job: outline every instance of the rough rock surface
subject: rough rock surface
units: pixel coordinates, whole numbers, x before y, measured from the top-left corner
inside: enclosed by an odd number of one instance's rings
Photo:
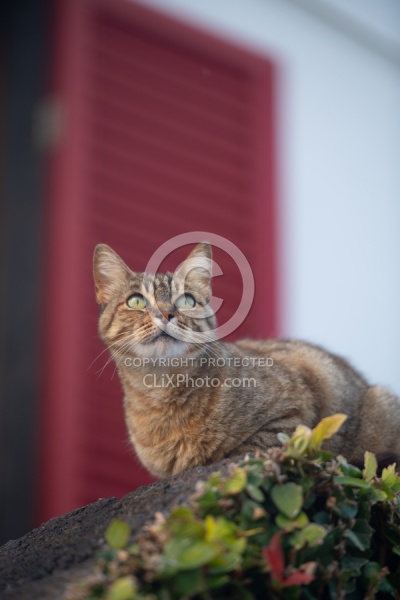
[[[225,460],[220,463],[194,469],[138,489],[120,499],[115,498],[103,499],[65,515],[54,518],[19,539],[10,541],[0,548],[0,600],[33,600],[62,599],[71,585],[90,572],[94,554],[104,543],[103,535],[111,519],[117,517],[127,522],[131,527],[133,532],[139,532],[143,525],[152,521],[156,511],[167,513],[173,506],[186,503],[189,496],[193,493],[197,481],[203,480],[216,470],[224,471],[231,460]]]

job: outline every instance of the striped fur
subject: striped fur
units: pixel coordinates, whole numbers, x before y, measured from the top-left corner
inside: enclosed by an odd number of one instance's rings
[[[131,441],[141,461],[152,474],[164,477],[198,465],[211,463],[226,457],[276,446],[278,432],[290,434],[299,422],[313,428],[323,417],[340,412],[349,417],[338,433],[325,446],[332,451],[359,460],[367,450],[377,453],[390,453],[397,456],[400,452],[400,402],[387,389],[370,385],[347,361],[316,346],[299,341],[266,341],[244,340],[234,343],[221,343],[213,339],[211,332],[216,326],[216,319],[208,305],[211,295],[211,247],[205,243],[197,246],[175,273],[151,275],[132,272],[112,249],[104,245],[96,246],[94,258],[94,274],[97,300],[101,308],[99,327],[100,335],[115,360],[124,392],[124,404],[127,427]],[[143,294],[148,304],[144,310],[132,310],[127,305],[127,299],[134,293]],[[174,304],[183,293],[190,293],[196,301],[195,309],[178,310]],[[229,386],[225,383],[234,377],[243,383],[238,387]],[[170,384],[185,376],[189,379],[179,386]],[[245,385],[245,380],[254,380],[252,387]],[[213,385],[203,385],[207,376]]]

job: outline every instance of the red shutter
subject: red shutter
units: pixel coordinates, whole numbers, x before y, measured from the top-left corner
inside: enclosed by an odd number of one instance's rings
[[[276,278],[274,193],[273,70],[270,62],[124,0],[59,0],[55,31],[54,92],[62,106],[63,128],[61,139],[51,159],[46,244],[46,276],[43,342],[44,346],[40,497],[39,520],[45,519],[103,497],[123,494],[152,480],[131,451],[123,419],[121,389],[112,364],[102,370],[109,357],[97,337],[98,313],[94,297],[91,267],[93,246],[100,241],[111,245],[133,269],[143,270],[154,251],[169,238],[187,231],[207,231],[221,235],[238,245],[251,263],[256,283],[256,294],[252,310],[234,337],[245,336],[264,337],[276,335]],[[215,295],[224,299],[219,318],[224,322],[236,309],[242,292],[240,275],[231,258],[217,249],[215,257],[225,274],[215,279]],[[186,248],[167,259],[166,266],[172,270],[190,249]]]

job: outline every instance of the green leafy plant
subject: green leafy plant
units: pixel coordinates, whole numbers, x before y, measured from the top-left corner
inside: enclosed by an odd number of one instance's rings
[[[274,599],[399,598],[400,582],[400,479],[393,466],[386,468],[378,478],[376,456],[366,452],[364,471],[321,449],[321,442],[335,434],[345,419],[345,415],[335,415],[322,421],[312,430],[300,425],[291,437],[279,436],[283,447],[271,449],[262,456],[248,457],[238,465],[231,465],[228,475],[214,473],[208,481],[199,483],[189,506],[177,507],[166,517],[158,513],[154,522],[136,536],[135,544],[130,543],[130,528],[124,523],[115,519],[104,534],[108,545],[99,555],[97,573],[80,589],[85,599],[104,598],[108,600],[161,599]]]

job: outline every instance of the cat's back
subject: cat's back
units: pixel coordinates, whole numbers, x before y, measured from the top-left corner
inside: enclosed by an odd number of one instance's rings
[[[269,361],[250,361],[249,366],[241,371],[242,376],[254,377],[257,382],[257,389],[254,395],[259,406],[265,405],[266,414],[272,414],[274,420],[278,419],[277,427],[281,432],[286,424],[291,431],[300,423],[313,427],[323,418],[335,413],[344,413],[349,417],[342,430],[329,447],[334,452],[345,451],[350,455],[353,440],[360,436],[360,421],[359,416],[362,410],[363,400],[369,388],[367,381],[346,360],[315,345],[299,340],[257,340],[245,339],[226,346],[227,352],[242,357],[263,357]]]
[[[345,359],[332,353],[328,352],[321,347],[301,340],[262,340],[244,339],[230,345],[230,351],[239,354],[244,357],[263,357],[269,359],[268,363],[271,369],[293,373],[310,378],[314,377],[316,381],[329,383],[336,387],[341,384],[361,389],[366,387],[367,383],[363,376]]]
[[[274,355],[276,358],[283,357],[287,358],[296,356],[301,357],[308,357],[313,360],[332,360],[336,361],[338,359],[343,362],[347,362],[341,358],[332,353],[328,352],[320,346],[302,340],[294,339],[270,339],[262,340],[258,339],[244,338],[228,345],[235,347],[247,354],[257,356]]]

